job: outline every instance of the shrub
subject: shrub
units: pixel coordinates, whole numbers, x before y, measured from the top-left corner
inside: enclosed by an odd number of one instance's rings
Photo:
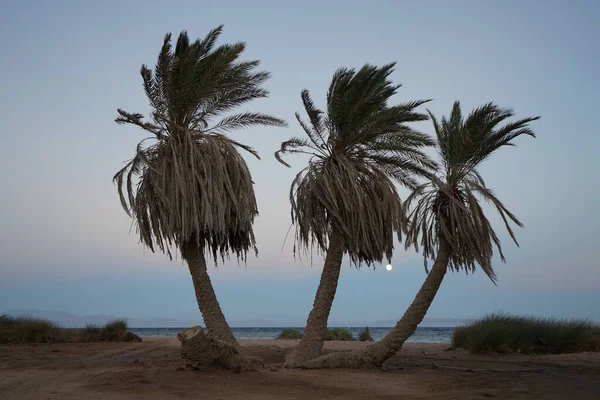
[[[6,341],[4,341],[6,335],[8,335],[8,328],[15,322],[15,318],[2,314],[4,315],[0,315],[0,343],[6,343]]]
[[[83,333],[88,336],[96,335],[100,335],[101,331],[101,327],[97,324],[93,323],[91,324],[86,324],[85,328],[83,329]]]
[[[325,340],[328,341],[354,341],[356,340],[350,331],[347,330],[342,328],[334,328],[332,329],[327,329]]]
[[[0,315],[0,343],[35,343],[82,342],[97,341],[101,340],[106,341],[124,341],[126,338],[128,325],[124,319],[117,319],[110,321],[105,325],[101,327],[95,324],[89,324],[82,328],[62,328],[56,324],[50,321],[38,318],[34,318],[29,316],[15,317],[4,315]]]
[[[123,341],[127,333],[128,326],[126,320],[122,319],[115,319],[110,321],[102,327],[100,329],[100,339],[110,341]]]
[[[98,341],[102,340],[101,335],[102,329],[100,325],[93,323],[91,324],[86,324],[85,328],[79,329],[73,329],[72,332],[73,337],[73,341],[78,342],[89,342]]]
[[[3,314],[1,315],[0,316],[0,329],[1,329],[13,323],[14,318],[4,314]]]
[[[13,317],[2,315],[0,318],[0,343],[34,343],[55,342],[62,341],[60,328],[55,324],[47,320],[27,316],[19,317]]]
[[[368,327],[367,327],[362,331],[361,331],[358,337],[358,340],[361,341],[373,341],[373,339],[370,333],[370,331]]]
[[[298,330],[294,328],[286,328],[285,330],[284,328],[276,339],[301,339],[302,337],[302,333]]]
[[[587,320],[571,320],[547,318],[539,318],[527,316],[515,316],[502,313],[488,314],[481,319],[456,328],[453,335],[453,347],[466,349],[473,353],[501,352],[499,353],[514,352],[551,354],[568,353],[584,351],[599,351],[598,339],[600,335],[600,326]]]

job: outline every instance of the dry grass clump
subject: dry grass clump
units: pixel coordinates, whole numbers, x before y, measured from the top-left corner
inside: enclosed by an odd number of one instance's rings
[[[43,343],[93,342],[98,341],[122,341],[126,340],[128,326],[124,319],[115,319],[102,326],[94,324],[89,324],[84,328],[79,329],[67,328],[62,328],[58,324],[44,319],[27,316],[14,317],[5,315],[0,315],[0,344]]]
[[[127,333],[128,326],[126,320],[122,319],[115,319],[110,321],[100,329],[100,339],[107,341],[124,341]]]
[[[59,326],[53,322],[42,319],[27,316],[15,317],[4,315],[0,317],[0,343],[40,343],[61,341],[62,332]]]
[[[600,351],[600,326],[588,320],[574,319],[539,318],[528,316],[516,316],[503,313],[494,313],[477,320],[456,328],[453,335],[453,347],[466,349],[473,353],[481,353],[498,352],[502,353],[517,352],[528,354],[553,354],[570,353],[586,351]]]

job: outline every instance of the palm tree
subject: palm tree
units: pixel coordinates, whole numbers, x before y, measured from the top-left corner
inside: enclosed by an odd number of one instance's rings
[[[363,350],[320,357],[303,364],[304,368],[354,368],[380,365],[399,350],[425,316],[448,270],[474,272],[477,264],[495,284],[496,277],[492,264],[494,246],[498,251],[501,261],[505,262],[499,238],[485,215],[479,199],[488,201],[500,215],[511,238],[518,246],[510,221],[521,227],[521,222],[510,212],[486,185],[477,168],[497,150],[504,146],[514,146],[513,140],[522,135],[535,136],[528,124],[540,117],[520,119],[514,122],[504,122],[515,114],[513,110],[500,108],[492,103],[487,104],[473,110],[467,118],[463,119],[459,102],[455,102],[449,119],[442,118],[440,122],[430,113],[436,135],[441,164],[438,176],[432,175],[426,183],[418,186],[405,201],[405,210],[410,210],[406,219],[406,248],[413,246],[417,251],[421,248],[424,256],[426,272],[428,259],[435,260],[432,268],[418,293],[404,315],[385,338]]]
[[[286,365],[293,366],[318,356],[322,348],[326,331],[327,321],[336,291],[343,255],[347,253],[352,263],[358,267],[362,264],[369,266],[386,258],[391,259],[395,233],[399,240],[402,227],[402,205],[394,183],[413,188],[417,186],[414,175],[423,176],[435,165],[424,153],[422,149],[434,143],[429,137],[410,128],[407,123],[426,120],[427,115],[414,110],[428,100],[414,101],[388,107],[388,101],[401,85],[394,85],[389,79],[394,63],[380,67],[365,65],[359,70],[341,68],[334,74],[327,96],[327,112],[317,109],[306,89],[300,95],[309,120],[305,122],[297,112],[296,117],[307,138],[296,137],[282,143],[280,151],[275,154],[278,160],[289,167],[281,158],[282,154],[304,154],[309,156],[308,165],[298,173],[291,185],[290,196],[292,221],[296,227],[294,252],[299,248],[305,250],[314,245],[326,255],[320,282],[301,342],[287,357]]]
[[[226,136],[227,131],[257,125],[284,126],[283,120],[265,114],[246,112],[227,116],[215,123],[214,119],[254,99],[267,97],[268,91],[261,86],[269,77],[269,73],[255,70],[260,61],[238,61],[245,48],[244,42],[214,46],[222,30],[221,26],[211,31],[204,39],[191,43],[185,31],[180,34],[174,52],[171,47],[171,34],[166,34],[154,72],[143,64],[141,71],[145,92],[151,107],[150,119],[146,119],[140,114],[118,110],[117,123],[136,125],[152,135],[139,143],[134,156],[114,177],[123,208],[134,221],[141,242],[153,251],[158,250],[165,253],[171,258],[173,248],[177,249],[189,267],[199,307],[209,335],[235,344],[235,339],[223,315],[207,272],[206,253],[216,262],[234,252],[238,260],[245,260],[249,249],[257,252],[252,224],[258,212],[250,170],[237,149],[242,149],[257,157],[257,153],[250,147],[232,140]],[[149,139],[153,141],[149,146],[143,142]]]

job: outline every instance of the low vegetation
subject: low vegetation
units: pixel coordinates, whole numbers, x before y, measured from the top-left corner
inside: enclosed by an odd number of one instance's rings
[[[0,343],[4,344],[35,343],[89,342],[102,341],[139,341],[135,335],[127,332],[128,327],[126,321],[122,319],[115,319],[102,326],[94,324],[90,324],[83,328],[62,328],[57,324],[47,320],[27,316],[15,317],[4,315],[0,317]]]
[[[355,341],[356,339],[351,332],[345,329],[341,328],[328,328],[325,337],[325,341]],[[303,335],[298,329],[294,328],[286,328],[281,331],[279,335],[276,339],[301,339]],[[368,327],[367,330],[368,333]]]
[[[58,341],[61,336],[61,331],[60,327],[52,322],[47,320],[29,317],[11,317],[3,314],[0,318],[0,343],[37,343],[54,341]]]
[[[285,330],[284,328],[276,339],[300,339],[302,338],[302,334],[298,329],[292,328],[286,328]]]
[[[127,333],[127,322],[123,319],[116,319],[111,321],[110,321],[100,329],[100,339],[107,341],[124,341]]]
[[[551,354],[570,353],[586,351],[600,351],[600,326],[587,320],[540,318],[525,316],[516,316],[500,313],[488,315],[480,319],[456,328],[453,335],[453,347],[466,349],[473,353],[482,353],[497,352],[502,353],[519,352],[527,354]]]
[[[84,333],[87,335],[91,336],[96,335],[100,335],[102,329],[100,325],[93,323],[95,324],[87,324],[84,329]]]
[[[365,327],[365,329],[359,333],[358,340],[361,341],[374,341],[370,333],[370,331],[368,327]]]
[[[342,328],[334,328],[332,329],[327,329],[325,340],[326,341],[354,341],[356,340],[350,331],[347,330]]]

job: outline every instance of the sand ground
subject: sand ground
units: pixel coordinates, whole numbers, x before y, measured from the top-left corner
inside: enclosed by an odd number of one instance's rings
[[[140,343],[118,343],[7,345],[0,346],[0,399],[200,399],[368,399],[562,399],[600,399],[600,353],[550,356],[530,356],[518,355],[475,356],[462,351],[447,351],[444,345],[407,344],[403,350],[386,364],[385,370],[323,370],[311,371],[274,369],[282,364],[286,353],[297,341],[240,341],[250,354],[260,356],[265,360],[266,368],[260,371],[237,374],[225,371],[211,372],[180,371],[179,344],[176,338],[152,338]],[[334,351],[362,347],[364,342],[327,342],[326,351]]]

